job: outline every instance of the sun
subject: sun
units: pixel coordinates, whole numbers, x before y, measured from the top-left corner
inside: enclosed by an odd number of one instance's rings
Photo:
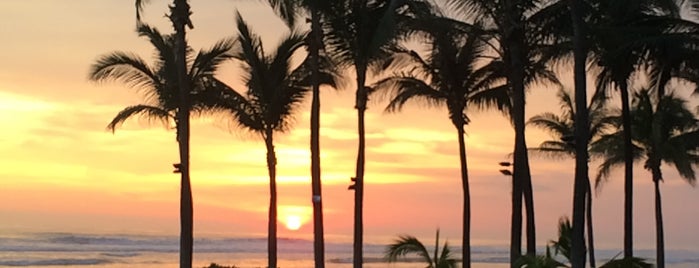
[[[302,225],[302,220],[300,216],[296,215],[288,215],[286,218],[285,224],[287,229],[294,231],[299,230]]]

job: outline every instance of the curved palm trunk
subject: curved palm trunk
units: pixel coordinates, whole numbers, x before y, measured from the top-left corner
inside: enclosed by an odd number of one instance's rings
[[[319,75],[319,50],[322,43],[320,24],[320,16],[315,9],[311,11],[311,41],[309,42],[312,74],[312,92],[311,115],[310,125],[311,129],[310,147],[311,149],[311,175],[314,231],[314,254],[315,268],[324,268],[324,235],[321,190],[320,141],[320,95],[319,88],[320,84]]]
[[[353,263],[353,268],[361,268],[363,264],[363,204],[365,160],[365,116],[368,94],[365,87],[366,65],[362,64],[357,64],[356,68],[357,76],[356,107],[358,115],[358,148],[354,189],[355,193],[354,226]]]
[[[461,175],[463,194],[463,218],[462,241],[462,255],[463,263],[462,267],[467,268],[471,268],[470,231],[471,216],[470,195],[470,191],[468,175],[467,160],[463,125],[459,126],[457,125],[459,148]]]
[[[632,144],[631,123],[629,97],[628,87],[626,82],[623,82],[619,85],[621,93],[622,119],[624,146],[625,169],[624,176],[624,257],[629,258],[633,257],[633,163]]]
[[[586,211],[587,237],[588,241],[588,255],[590,263],[590,268],[596,268],[596,263],[595,252],[594,247],[592,213],[592,189],[590,181],[588,179],[587,186],[587,191],[586,196],[587,200]]]
[[[273,141],[273,136],[272,129],[267,129],[265,135],[265,142],[267,153],[267,164],[269,176],[270,204],[269,203],[268,218],[268,267],[273,268],[277,268],[277,202],[276,179],[276,156]]]
[[[574,0],[570,2],[572,20],[574,32],[574,65],[575,99],[576,116],[575,125],[576,159],[573,202],[573,218],[571,234],[571,264],[572,268],[585,268],[585,247],[584,230],[585,218],[586,196],[590,197],[588,168],[589,120],[587,101],[586,70],[585,69],[587,50],[585,43],[583,29],[584,23],[581,12],[581,0]]]
[[[187,80],[186,49],[186,34],[185,25],[191,25],[189,18],[189,6],[186,0],[175,0],[171,10],[170,19],[175,29],[175,55],[177,69],[179,89],[179,107],[176,114],[177,128],[177,137],[179,148],[181,180],[180,205],[180,268],[192,268],[193,243],[193,203],[190,179],[189,150],[190,131],[189,116],[190,112],[189,95],[190,89]]]

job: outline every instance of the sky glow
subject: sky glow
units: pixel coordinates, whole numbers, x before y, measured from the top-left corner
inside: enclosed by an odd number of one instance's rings
[[[0,142],[0,232],[27,231],[118,232],[178,234],[179,177],[172,173],[171,164],[178,161],[175,133],[160,124],[134,119],[112,133],[105,127],[120,109],[140,102],[139,92],[116,83],[97,84],[87,81],[88,68],[100,55],[117,50],[133,52],[148,60],[153,53],[147,42],[135,34],[135,11],[132,2],[120,0],[76,0],[68,1],[17,0],[0,2],[0,37],[0,123],[3,127]],[[400,114],[384,114],[385,101],[373,100],[367,114],[367,162],[365,212],[365,240],[369,243],[390,241],[395,235],[405,233],[429,240],[440,227],[442,236],[455,245],[461,235],[461,192],[456,131],[450,123],[445,110],[412,105]],[[222,116],[192,120],[192,179],[195,208],[195,235],[265,236],[269,195],[264,143],[257,136],[237,128]],[[507,161],[514,137],[510,124],[497,112],[469,111],[472,123],[467,126],[467,148],[472,195],[474,244],[508,244],[510,216],[510,178],[500,175],[498,162]],[[351,85],[342,91],[322,91],[321,140],[325,228],[328,240],[349,241],[352,235],[353,192],[347,190],[356,160],[356,112],[353,108],[354,91]],[[288,229],[280,228],[279,236],[308,238],[312,236],[309,137],[309,100],[298,110],[293,130],[275,137],[278,165],[280,220]],[[227,0],[191,1],[195,28],[189,34],[190,45],[196,49],[205,48],[235,33],[234,16],[236,7],[269,45],[277,42],[275,30],[285,27],[264,4]],[[555,235],[558,218],[571,213],[573,161],[530,156],[534,183],[538,241],[541,246]],[[662,186],[667,248],[696,248],[699,235],[699,192],[665,166],[666,179]],[[599,248],[620,248],[622,244],[622,171],[616,170],[595,197],[595,238]],[[651,175],[637,165],[635,169],[635,235],[638,248],[651,248],[654,242]],[[536,88],[529,96],[527,118],[544,111],[557,112],[554,88]],[[147,6],[144,19],[164,32],[172,30],[163,16],[169,1],[155,0]],[[220,71],[221,79],[240,89],[233,62]],[[528,129],[527,144],[532,148],[548,137],[537,129]],[[591,162],[590,175],[594,177],[597,163]]]

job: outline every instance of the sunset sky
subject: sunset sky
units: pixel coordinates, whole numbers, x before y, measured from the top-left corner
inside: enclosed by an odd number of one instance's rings
[[[87,80],[88,68],[100,55],[117,50],[134,52],[150,61],[153,52],[147,41],[135,34],[135,12],[132,0],[74,0],[70,1],[14,0],[0,2],[0,163],[0,234],[18,232],[126,233],[176,235],[178,231],[179,176],[172,173],[172,163],[179,162],[174,130],[143,120],[132,120],[112,134],[105,126],[119,110],[142,100],[139,92],[116,83],[97,84]],[[452,244],[460,243],[462,202],[456,133],[444,110],[413,106],[398,114],[384,114],[385,102],[372,101],[367,116],[367,159],[365,209],[365,241],[383,244],[402,232],[431,240],[437,227]],[[264,144],[257,136],[235,127],[223,116],[195,119],[192,125],[192,180],[195,208],[195,235],[262,236],[266,234],[268,183]],[[513,131],[506,119],[496,112],[469,111],[473,122],[467,126],[467,147],[473,206],[472,235],[474,244],[508,244],[510,211],[510,179],[500,174],[497,162],[506,161],[513,147]],[[322,91],[322,156],[323,190],[326,236],[328,241],[350,241],[352,236],[353,192],[346,190],[354,171],[356,148],[356,119],[352,86],[340,91]],[[301,228],[295,232],[280,225],[280,237],[312,237],[310,190],[309,101],[296,114],[294,130],[276,137],[280,221],[284,223],[288,217],[301,218]],[[262,2],[233,0],[195,0],[191,2],[195,29],[189,32],[190,45],[195,49],[208,48],[221,38],[235,35],[234,15],[236,8],[270,47],[285,27]],[[531,156],[539,245],[555,237],[558,217],[571,214],[573,160],[557,161]],[[667,249],[699,249],[699,191],[681,179],[674,170],[665,166],[662,186]],[[622,170],[617,170],[594,198],[595,240],[599,248],[615,249],[622,247]],[[651,175],[638,165],[635,170],[635,235],[637,248],[652,248],[655,240]],[[528,117],[544,111],[558,112],[554,89],[539,88],[529,95]],[[171,1],[154,0],[146,7],[144,20],[166,33],[172,30],[164,16]],[[221,79],[240,89],[234,62],[220,72]],[[532,128],[527,137],[530,148],[549,136]],[[592,162],[590,175],[594,176],[597,163]]]

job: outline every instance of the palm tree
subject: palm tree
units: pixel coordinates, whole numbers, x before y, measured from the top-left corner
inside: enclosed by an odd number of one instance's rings
[[[618,259],[611,260],[599,267],[601,268],[626,268],[630,267],[635,268],[650,268],[655,267],[643,259],[635,257],[624,257],[626,258]]]
[[[568,91],[560,89],[558,93],[558,97],[561,104],[561,115],[550,113],[545,113],[531,117],[527,124],[544,129],[552,135],[555,139],[542,142],[539,147],[529,149],[533,152],[557,158],[570,156],[575,157],[577,152],[576,143],[575,127],[577,118],[576,110],[574,104],[574,99]],[[603,94],[599,91],[593,96],[589,107],[586,108],[589,115],[589,124],[588,131],[590,140],[594,140],[600,137],[611,119],[607,116],[609,111],[605,106],[605,99]],[[586,200],[585,208],[589,258],[590,262],[590,267],[595,267],[592,216],[592,194],[590,181],[587,179],[586,184],[584,188]],[[589,149],[589,141],[584,144],[587,152]]]
[[[525,90],[529,84],[539,79],[540,71],[545,68],[545,61],[539,54],[540,45],[545,45],[545,39],[538,39],[541,28],[529,21],[535,14],[556,1],[520,0],[487,1],[465,0],[449,0],[448,4],[476,17],[476,21],[481,22],[486,26],[485,32],[491,34],[491,43],[497,55],[507,67],[507,82],[509,86],[509,103],[501,109],[506,107],[515,131],[513,181],[511,237],[510,260],[511,267],[515,267],[517,259],[521,256],[522,222],[522,196],[524,196],[526,219],[527,254],[533,257],[536,253],[535,225],[533,205],[533,193],[525,135]],[[553,75],[546,75],[547,80],[554,79]]]
[[[440,253],[439,248],[439,230],[437,230],[436,237],[434,255],[431,257],[429,252],[422,242],[419,241],[416,237],[407,235],[401,235],[394,243],[389,245],[386,252],[386,257],[389,263],[397,261],[399,257],[405,256],[409,254],[416,254],[422,258],[428,265],[427,268],[453,268],[457,267],[457,260],[451,256],[451,251],[447,242],[445,242]]]
[[[547,245],[545,255],[538,255],[534,256],[526,255],[517,260],[516,267],[537,268],[551,268],[568,267],[554,258],[550,251],[550,249]]]
[[[408,30],[400,25],[408,18],[431,11],[431,7],[423,0],[398,1],[392,0],[371,1],[367,0],[341,0],[333,1],[325,28],[324,37],[330,53],[344,65],[351,65],[355,68],[357,90],[355,96],[355,106],[357,110],[358,130],[358,149],[355,176],[350,179],[355,183],[349,188],[354,190],[355,196],[353,249],[353,262],[355,268],[362,268],[363,254],[363,206],[365,159],[365,114],[370,89],[365,85],[369,67],[381,67],[380,60],[387,58],[387,49],[395,44],[399,31]]]
[[[130,87],[144,90],[147,103],[127,107],[118,113],[114,119],[109,123],[108,128],[113,131],[129,118],[140,116],[161,121],[167,125],[174,122],[177,132],[177,140],[181,150],[185,149],[182,145],[183,137],[180,114],[181,106],[178,97],[180,86],[177,68],[177,59],[174,54],[176,43],[174,35],[163,35],[156,29],[140,22],[138,29],[138,34],[147,38],[155,48],[157,57],[155,62],[151,67],[142,59],[134,54],[123,52],[115,52],[101,57],[91,67],[89,78],[94,81],[116,81],[121,82]],[[187,96],[192,111],[199,113],[214,109],[215,105],[210,101],[222,93],[215,88],[207,87],[207,81],[213,79],[220,64],[231,57],[228,53],[233,43],[229,40],[223,40],[214,45],[211,49],[200,51],[193,60],[188,56],[186,79],[186,84],[191,86],[192,90],[188,91]],[[191,234],[192,210],[192,202],[188,176],[184,175],[186,170],[181,163],[175,165],[176,171],[183,174],[181,205],[182,234],[181,239],[181,267],[191,266],[192,240]],[[192,51],[187,49],[189,55]]]
[[[554,254],[568,261],[571,259],[572,243],[571,239],[572,237],[572,226],[570,221],[567,217],[563,217],[559,219],[558,228],[558,239],[549,241],[550,247],[554,249]],[[634,257],[634,258],[613,259],[603,264],[599,268],[625,268],[629,267],[640,268],[649,268],[654,267],[644,259]],[[548,253],[549,247],[548,245],[546,259],[552,259]],[[557,267],[567,267],[563,265]]]
[[[630,109],[629,82],[634,72],[636,72],[645,52],[639,49],[630,49],[627,45],[630,41],[635,42],[641,36],[650,34],[646,32],[639,32],[638,29],[656,31],[662,24],[639,26],[655,13],[665,11],[674,14],[677,7],[674,0],[630,0],[628,1],[594,1],[591,10],[595,11],[594,16],[590,17],[589,25],[595,25],[592,28],[590,48],[592,52],[592,59],[600,70],[597,79],[598,88],[607,88],[614,86],[620,91],[621,99],[621,109],[623,121],[623,129],[628,130],[624,132],[624,145],[623,149],[625,158],[624,205],[624,258],[633,258],[633,158],[632,145],[633,128],[631,124]]]
[[[408,59],[411,64],[407,69],[410,71],[399,72],[379,81],[372,86],[377,92],[387,92],[391,99],[386,111],[398,111],[409,101],[420,101],[428,105],[446,105],[450,120],[456,129],[458,137],[462,188],[464,196],[463,203],[463,212],[462,249],[463,267],[470,267],[470,223],[471,215],[470,192],[465,141],[465,127],[470,121],[465,112],[469,102],[477,104],[485,100],[476,97],[481,95],[486,91],[495,91],[504,92],[506,88],[502,75],[504,66],[500,61],[493,61],[481,67],[483,55],[488,46],[481,37],[474,34],[466,36],[446,27],[427,27],[433,29],[429,34],[428,41],[432,47],[430,56],[423,58],[418,53],[404,49],[397,55]],[[422,23],[430,23],[427,19]]]
[[[664,268],[664,241],[661,198],[659,184],[663,179],[661,168],[662,162],[673,165],[681,177],[693,185],[696,179],[694,166],[699,164],[699,121],[695,116],[692,110],[687,107],[687,102],[671,94],[664,96],[660,100],[654,99],[647,90],[642,90],[635,95],[633,106],[631,110],[634,160],[644,160],[644,168],[651,172],[655,193],[655,203],[657,267]],[[604,156],[603,161],[599,166],[598,181],[607,177],[611,169],[625,161],[618,149],[622,146],[622,130],[617,131],[603,136],[592,144],[591,150]],[[617,115],[614,127],[619,127],[621,118]]]
[[[569,218],[565,217],[559,218],[558,227],[558,239],[549,241],[550,246],[553,248],[556,255],[560,255],[567,260],[571,260],[572,244],[572,225]]]
[[[190,129],[189,117],[190,117],[191,102],[189,98],[191,87],[188,83],[187,72],[187,55],[186,26],[192,29],[193,25],[190,19],[190,7],[187,0],[173,0],[173,5],[170,6],[170,13],[169,17],[175,31],[174,38],[174,51],[172,52],[174,56],[179,91],[178,96],[178,107],[176,115],[180,163],[176,164],[181,175],[180,208],[180,223],[181,227],[180,240],[180,268],[192,268],[193,240],[193,204],[190,177],[189,153]],[[140,12],[144,3],[150,0],[135,0],[137,24],[141,24]]]
[[[552,266],[555,267],[566,267],[566,266],[554,260],[549,252],[549,248],[554,248],[554,254],[569,262],[571,258],[572,246],[572,226],[570,221],[567,217],[563,217],[559,219],[558,228],[558,236],[556,240],[550,240],[547,246],[547,255],[542,259],[542,263],[547,263],[561,266]],[[628,267],[643,268],[649,268],[654,267],[643,259],[637,258],[624,258],[619,260],[613,259],[603,264],[599,268],[624,268]],[[551,266],[545,266],[526,266],[529,267],[553,267]]]
[[[324,231],[323,222],[321,183],[320,146],[320,64],[320,51],[324,48],[321,20],[322,15],[326,13],[329,7],[328,1],[318,0],[269,0],[269,2],[280,16],[285,19],[288,25],[294,25],[296,14],[300,8],[310,13],[311,31],[308,42],[309,56],[311,69],[312,91],[310,127],[311,175],[312,193],[314,232],[314,260],[316,268],[321,268],[325,266],[324,247],[324,239],[323,235]]]
[[[549,26],[544,28],[555,30],[549,35],[555,39],[567,39],[574,44],[569,46],[567,50],[571,51],[574,47],[579,50],[576,62],[580,65],[576,70],[577,83],[581,84],[576,87],[582,89],[585,82],[585,56],[590,52],[591,66],[600,71],[597,75],[597,85],[598,89],[618,88],[621,93],[622,111],[624,118],[628,118],[629,110],[629,97],[628,91],[629,83],[639,64],[646,52],[636,47],[640,37],[657,33],[657,29],[662,28],[658,21],[648,22],[648,18],[653,14],[660,12],[674,13],[675,3],[671,0],[634,0],[632,1],[583,1],[575,2],[574,8],[562,8],[556,7],[538,18],[547,22]],[[630,259],[633,255],[632,226],[632,197],[633,193],[632,172],[631,133],[627,130],[625,151],[628,160],[625,168],[624,243],[624,256]],[[574,226],[581,226],[582,204],[579,198],[574,198],[577,213],[574,213]],[[576,248],[580,248],[582,244],[582,231],[576,228]],[[571,11],[575,11],[575,23],[570,23]],[[561,56],[569,57],[568,52],[563,51],[553,58]],[[626,129],[630,129],[630,121],[626,120]],[[576,135],[577,139],[583,140],[582,136]],[[580,166],[585,165],[580,158]],[[583,190],[582,185],[575,189]],[[572,27],[560,27],[568,24]],[[585,107],[581,101],[580,108]],[[583,175],[582,167],[579,172]],[[581,153],[584,148],[580,146]]]
[[[247,88],[246,94],[241,94],[229,88],[218,80],[212,81],[218,88],[227,89],[228,94],[219,100],[221,107],[228,109],[241,127],[260,135],[265,142],[267,153],[267,164],[270,182],[269,181],[270,198],[268,232],[268,267],[277,267],[277,223],[276,154],[274,148],[274,133],[288,131],[291,126],[291,121],[293,113],[300,104],[311,85],[309,75],[309,59],[304,60],[301,65],[294,68],[290,60],[297,50],[303,48],[307,37],[302,33],[293,30],[289,35],[285,36],[272,54],[265,54],[260,37],[253,33],[241,16],[237,13],[237,22],[238,32],[237,45],[233,51],[233,58],[240,62],[244,73],[241,77]],[[320,82],[334,86],[331,74],[324,72]]]
[[[571,231],[571,263],[574,268],[585,268],[584,234],[583,227],[585,220],[584,211],[586,206],[584,196],[587,196],[588,219],[589,233],[590,254],[591,267],[595,267],[594,261],[592,244],[591,199],[591,189],[589,179],[589,170],[588,165],[589,159],[588,150],[588,146],[590,134],[589,128],[590,124],[587,103],[586,66],[588,45],[585,39],[585,30],[582,0],[570,0],[571,17],[573,29],[573,40],[575,95],[576,99],[575,105],[577,112],[575,118],[575,122],[578,127],[574,130],[575,138],[576,166],[575,171],[573,205],[573,225]]]

